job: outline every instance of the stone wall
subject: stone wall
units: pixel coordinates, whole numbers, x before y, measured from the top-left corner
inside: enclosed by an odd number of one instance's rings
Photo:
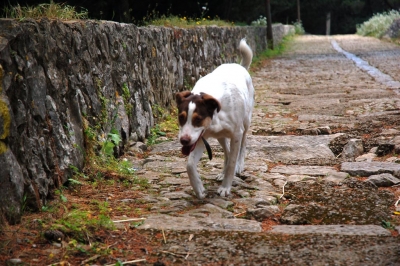
[[[167,110],[174,105],[174,93],[190,88],[199,77],[206,74],[222,63],[238,62],[237,47],[241,38],[245,37],[256,54],[266,50],[266,29],[262,27],[198,27],[189,29],[156,27],[138,27],[132,24],[97,21],[74,21],[66,22],[43,20],[39,21],[29,20],[19,22],[2,18],[0,22],[0,196],[0,211],[10,223],[20,222],[22,205],[38,211],[56,188],[62,185],[72,174],[71,165],[79,169],[83,168],[85,147],[84,130],[89,127],[99,136],[105,136],[113,127],[119,131],[124,142],[131,137],[141,140],[145,139],[154,123],[152,107],[157,105]],[[290,27],[274,24],[275,44],[279,43]]]

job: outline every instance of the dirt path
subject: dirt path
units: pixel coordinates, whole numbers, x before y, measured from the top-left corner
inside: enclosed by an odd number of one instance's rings
[[[256,90],[256,102],[248,145],[245,173],[235,178],[231,196],[222,199],[216,192],[219,184],[214,178],[222,169],[222,152],[216,141],[210,141],[214,155],[211,162],[205,153],[199,164],[199,169],[209,194],[205,200],[198,200],[194,195],[185,171],[186,159],[180,153],[180,144],[176,141],[164,142],[153,147],[146,159],[133,159],[137,175],[150,181],[150,187],[120,183],[112,187],[99,185],[69,193],[67,197],[72,204],[93,204],[93,200],[107,203],[115,221],[135,217],[146,217],[145,222],[138,227],[129,222],[117,223],[118,231],[98,232],[98,237],[112,252],[97,253],[88,263],[111,264],[119,260],[147,259],[141,265],[211,265],[400,265],[398,226],[400,221],[395,204],[400,195],[400,189],[396,186],[400,181],[400,86],[396,87],[400,79],[400,47],[371,38],[348,35],[344,36],[298,36],[282,56],[267,61],[264,66],[251,74]],[[27,247],[13,250],[7,258],[20,258],[30,265],[42,265],[67,260],[77,265],[91,257],[93,246],[51,246],[47,243],[29,245],[28,235],[39,231],[31,220],[24,219],[31,232],[20,231],[23,236],[15,245]],[[363,71],[357,64],[368,62],[370,67]],[[62,255],[71,254],[71,250],[79,250],[67,258]],[[340,52],[332,43],[336,44],[344,51]],[[379,70],[385,78],[380,79]]]

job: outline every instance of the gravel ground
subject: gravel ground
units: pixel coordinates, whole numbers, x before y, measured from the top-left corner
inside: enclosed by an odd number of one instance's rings
[[[296,235],[288,234],[262,234],[248,233],[204,232],[194,233],[194,237],[189,241],[193,232],[172,232],[167,235],[167,243],[159,250],[158,259],[168,265],[289,265],[400,265],[399,243],[400,239],[389,236],[377,236],[309,234]]]

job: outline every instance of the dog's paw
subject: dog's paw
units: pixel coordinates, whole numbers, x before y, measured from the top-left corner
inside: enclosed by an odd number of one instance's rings
[[[203,192],[205,193],[196,194],[197,198],[201,200],[205,198],[207,194],[208,193]]]
[[[203,188],[202,188],[198,190],[195,190],[195,193],[198,199],[204,199],[206,197],[207,193],[207,191]]]
[[[224,173],[221,173],[217,175],[216,178],[217,181],[222,181],[224,178]]]
[[[217,191],[219,195],[223,197],[227,197],[230,193],[230,187],[228,188],[224,187],[220,186],[222,187],[219,187]]]

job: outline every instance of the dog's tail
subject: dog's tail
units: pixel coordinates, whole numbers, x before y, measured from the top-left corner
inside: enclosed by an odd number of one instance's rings
[[[252,61],[253,53],[251,49],[246,42],[245,38],[243,38],[240,42],[239,46],[239,50],[242,58],[241,61],[241,66],[242,66],[248,70],[249,67]]]

